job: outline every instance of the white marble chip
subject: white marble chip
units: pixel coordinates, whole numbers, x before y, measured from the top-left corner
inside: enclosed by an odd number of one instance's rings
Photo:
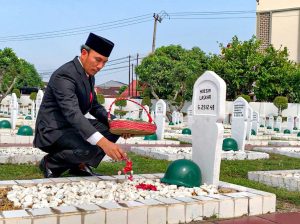
[[[12,190],[7,193],[7,198],[14,203],[14,206],[24,208],[40,208],[62,206],[86,204],[94,203],[99,204],[111,201],[127,201],[149,199],[154,199],[160,197],[170,198],[173,197],[190,197],[194,195],[198,195],[217,194],[218,192],[217,187],[210,185],[203,185],[199,187],[190,188],[182,187],[178,187],[175,185],[168,185],[161,183],[159,179],[152,180],[141,178],[131,181],[128,180],[122,183],[118,183],[111,181],[102,181],[96,182],[88,181],[84,181],[69,183],[45,184],[40,184],[33,186],[20,186],[16,185],[12,186]],[[141,183],[155,185],[158,191],[153,191],[137,189],[135,186]]]

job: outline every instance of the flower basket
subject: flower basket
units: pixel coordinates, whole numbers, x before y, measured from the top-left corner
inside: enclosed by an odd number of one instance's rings
[[[117,98],[110,106],[108,112],[108,120],[109,122],[110,132],[117,135],[127,134],[131,134],[135,136],[143,136],[153,134],[156,132],[156,125],[153,121],[150,114],[149,113],[144,107],[144,106],[130,99],[124,98]],[[148,122],[144,121],[128,120],[117,119],[111,120],[111,109],[113,104],[121,100],[127,100],[132,102],[142,107],[142,109],[146,111],[148,118]]]

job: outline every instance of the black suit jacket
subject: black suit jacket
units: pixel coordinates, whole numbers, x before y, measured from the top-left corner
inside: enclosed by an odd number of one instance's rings
[[[96,118],[100,122],[108,125],[107,112],[104,107],[97,102],[96,95],[94,89],[95,79],[93,76],[88,78],[77,57],[76,56],[73,60],[65,64],[55,71],[52,75],[47,86],[39,111],[37,116],[35,132],[34,145],[36,147],[43,147],[51,145],[63,135],[63,133],[71,129],[76,130],[84,139],[88,139],[91,135],[97,131],[95,128],[84,115],[88,112]],[[90,95],[92,92],[92,100]]]

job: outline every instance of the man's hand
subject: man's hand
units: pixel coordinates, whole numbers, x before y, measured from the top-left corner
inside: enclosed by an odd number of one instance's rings
[[[127,154],[116,144],[110,141],[104,137],[102,137],[97,143],[97,145],[103,149],[106,154],[114,160],[115,160],[119,161],[127,158]]]

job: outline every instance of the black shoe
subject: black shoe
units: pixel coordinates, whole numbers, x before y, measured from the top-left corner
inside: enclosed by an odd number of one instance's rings
[[[75,176],[102,176],[102,175],[92,171],[91,167],[87,165],[81,165],[80,167],[78,166],[77,168],[73,168],[69,170],[69,174]]]
[[[55,172],[55,171],[50,169],[47,164],[47,160],[44,156],[40,162],[39,167],[41,171],[42,171],[45,178],[54,178],[58,177],[63,173],[61,172]]]

